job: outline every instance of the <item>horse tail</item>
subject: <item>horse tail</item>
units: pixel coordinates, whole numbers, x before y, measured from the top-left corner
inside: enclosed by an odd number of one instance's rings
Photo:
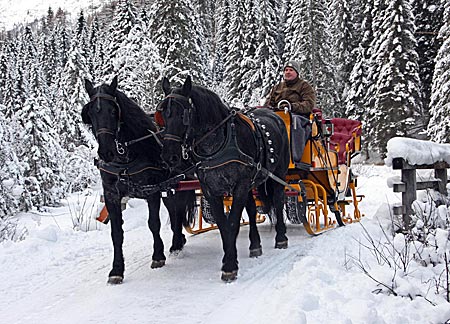
[[[183,220],[182,219],[183,225],[183,226],[187,227],[192,225],[196,216],[197,213],[196,198],[195,190],[191,190],[186,192],[187,197],[186,198],[185,214]]]

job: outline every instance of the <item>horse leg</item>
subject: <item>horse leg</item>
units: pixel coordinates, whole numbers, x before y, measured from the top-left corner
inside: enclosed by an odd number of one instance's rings
[[[159,193],[151,195],[147,200],[149,212],[148,226],[153,235],[153,252],[152,259],[151,268],[159,268],[165,265],[166,258],[164,254],[164,245],[160,235],[161,222],[159,213],[160,207],[160,198]]]
[[[181,251],[186,242],[186,238],[182,232],[183,218],[186,211],[186,207],[188,203],[187,199],[188,197],[187,192],[178,192],[174,195],[163,199],[164,204],[168,211],[170,219],[170,223],[173,234],[172,242],[172,246],[170,248],[170,253],[176,254]]]
[[[113,260],[112,269],[109,274],[108,284],[118,284],[122,283],[124,276],[124,262],[122,244],[123,246],[123,232],[122,223],[123,225],[121,206],[121,197],[117,196],[112,196],[105,193],[105,204],[108,211],[111,227],[111,235],[113,243]]]
[[[273,192],[272,199],[273,207],[276,218],[276,222],[275,229],[276,229],[275,248],[282,249],[286,249],[288,246],[288,239],[286,235],[286,226],[284,221],[283,212],[284,203],[285,199],[284,186],[274,181],[270,181],[273,187]]]
[[[226,282],[230,282],[237,279],[238,267],[236,241],[240,226],[240,220],[243,209],[247,201],[247,192],[241,192],[235,191],[233,195],[233,201],[229,215],[227,218],[223,211],[223,197],[214,197],[213,204],[209,198],[207,198],[210,204],[220,231],[223,244],[224,256],[222,260],[222,274],[221,279]]]
[[[250,245],[249,250],[250,252],[249,257],[257,257],[262,255],[262,249],[260,236],[256,224],[256,216],[257,212],[256,209],[256,205],[251,189],[248,195],[246,207],[245,206],[249,219],[249,227],[250,225],[249,233]]]

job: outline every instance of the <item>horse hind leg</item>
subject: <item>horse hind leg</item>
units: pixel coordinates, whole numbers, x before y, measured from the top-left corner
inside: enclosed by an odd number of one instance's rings
[[[162,199],[168,211],[170,217],[170,221],[171,227],[173,233],[172,244],[169,250],[172,255],[176,255],[180,253],[187,241],[182,231],[183,227],[183,220],[189,216],[187,214],[191,212],[189,208],[194,208],[195,202],[195,192],[186,191],[184,192],[178,192],[173,196]]]
[[[274,181],[271,181],[271,185],[273,186],[273,193],[272,197],[273,211],[275,215],[276,219],[275,230],[276,228],[275,248],[280,249],[286,249],[288,246],[288,239],[286,235],[286,227],[283,214],[284,201],[285,199],[284,186]]]
[[[260,236],[257,228],[256,221],[256,214],[257,214],[255,201],[253,197],[252,191],[249,191],[248,199],[247,200],[246,209],[249,219],[249,238],[250,242],[249,251],[249,257],[253,258],[254,257],[258,257],[262,255],[262,249]]]

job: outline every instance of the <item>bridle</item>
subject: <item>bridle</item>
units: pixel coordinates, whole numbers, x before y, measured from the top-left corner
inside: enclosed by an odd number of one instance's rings
[[[124,155],[126,152],[124,145],[118,141],[118,137],[122,121],[121,120],[121,108],[115,96],[110,95],[105,93],[97,93],[90,97],[90,102],[93,103],[98,99],[102,99],[113,102],[116,107],[118,112],[117,127],[115,131],[108,128],[100,128],[96,130],[95,134],[97,138],[102,134],[106,134],[114,136],[114,140],[116,145],[116,150],[119,155]],[[98,100],[97,105],[97,111],[101,110],[100,109],[100,100]]]
[[[168,101],[166,109],[170,109],[173,101],[182,106],[184,110],[183,113],[183,124],[186,128],[185,134],[183,138],[177,135],[169,133],[166,133],[163,137],[164,141],[165,140],[173,141],[181,143],[182,155],[184,160],[189,160],[189,152],[193,152],[195,156],[200,156],[195,153],[195,147],[197,146],[221,127],[227,123],[230,119],[235,118],[237,113],[235,109],[231,110],[227,117],[226,117],[218,124],[199,139],[194,142],[190,143],[191,133],[193,129],[191,124],[193,117],[193,115],[196,111],[195,107],[190,97],[188,97],[175,93],[171,93],[159,104],[157,108],[157,112],[162,112],[163,110],[162,105],[167,99]],[[189,105],[184,105],[182,101],[187,102]]]
[[[118,114],[117,129],[114,131],[110,129],[106,128],[100,128],[96,131],[96,135],[105,134],[109,134],[117,137],[117,135],[120,131],[121,119],[121,110],[120,106],[117,101],[116,97],[113,96],[105,93],[97,93],[90,97],[90,103],[94,103],[97,99],[105,99],[105,100],[113,102],[117,108]],[[97,106],[97,111],[101,110],[100,109],[100,101],[98,101]]]
[[[126,148],[131,145],[151,137],[154,137],[159,146],[162,147],[162,144],[160,140],[157,135],[163,131],[154,132],[149,129],[150,134],[123,143],[118,141],[119,134],[121,129],[122,119],[122,111],[120,106],[115,96],[110,95],[105,93],[97,93],[90,97],[90,103],[94,103],[98,99],[104,99],[113,102],[117,108],[118,113],[117,126],[115,131],[108,128],[99,128],[95,133],[96,137],[101,134],[108,134],[114,136],[114,139],[116,146],[117,153],[120,155],[124,155],[126,152]],[[98,100],[98,111],[100,104]]]
[[[191,98],[175,93],[171,93],[165,97],[165,99],[156,107],[157,113],[162,113],[163,109],[162,105],[167,99],[167,104],[166,109],[170,110],[173,102],[179,104],[183,109],[183,124],[186,128],[183,138],[177,135],[169,133],[165,133],[163,136],[163,140],[173,141],[181,143],[182,152],[182,156],[184,160],[189,160],[189,152],[192,148],[188,143],[188,138],[189,140],[192,131],[192,127],[191,123],[195,109]],[[184,101],[187,105],[183,103]]]

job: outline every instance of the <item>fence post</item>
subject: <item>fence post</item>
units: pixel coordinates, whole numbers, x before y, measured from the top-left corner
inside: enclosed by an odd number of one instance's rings
[[[446,170],[444,165],[442,168],[437,168],[434,170],[435,174],[435,178],[442,180],[438,183],[438,190],[441,194],[446,196],[447,194],[447,190],[446,186],[448,182],[447,169]]]
[[[403,222],[405,229],[409,229],[411,221],[411,216],[413,213],[412,204],[417,198],[416,189],[417,191],[416,175],[416,171],[415,167],[410,169],[401,169],[401,178],[402,182],[404,182],[406,186],[406,190],[402,194],[402,202],[405,207],[405,211],[406,211],[403,215]]]

